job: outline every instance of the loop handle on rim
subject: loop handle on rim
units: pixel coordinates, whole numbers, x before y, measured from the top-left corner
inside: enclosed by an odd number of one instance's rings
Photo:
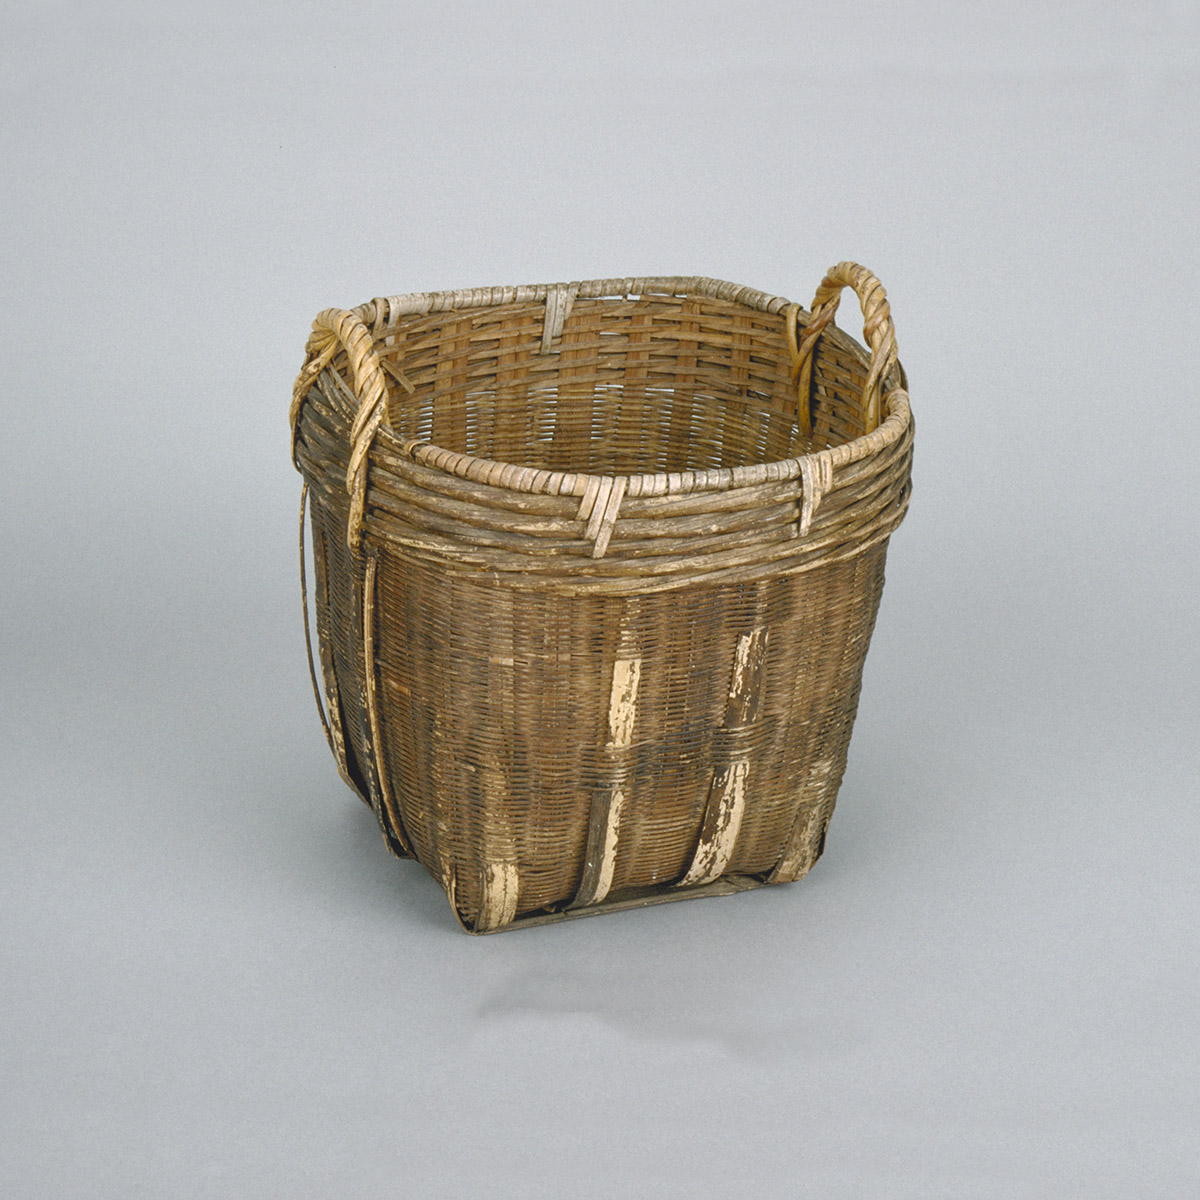
[[[386,382],[372,336],[360,317],[354,312],[329,308],[318,315],[307,343],[305,364],[294,386],[290,418],[292,427],[293,456],[301,404],[309,389],[340,348],[345,348],[352,374],[353,389],[360,402],[350,434],[351,452],[346,478],[350,502],[347,542],[353,551],[358,552],[365,505],[367,456],[376,432],[386,415]]]
[[[867,268],[853,262],[842,262],[829,269],[814,296],[811,318],[798,345],[796,337],[796,317],[799,306],[791,305],[785,312],[785,327],[793,365],[792,376],[798,388],[799,418],[804,435],[811,434],[810,394],[813,351],[825,328],[833,321],[844,287],[851,287],[859,298],[864,320],[864,334],[871,351],[870,367],[863,394],[864,432],[872,432],[880,423],[883,382],[898,362],[895,333],[884,286]]]

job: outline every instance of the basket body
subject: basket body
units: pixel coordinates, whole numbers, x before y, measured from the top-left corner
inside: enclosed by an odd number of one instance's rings
[[[819,856],[844,768],[867,648],[881,595],[887,539],[907,508],[913,429],[899,369],[890,363],[879,390],[883,421],[874,429],[865,396],[873,361],[865,349],[782,299],[702,279],[667,279],[411,296],[371,302],[314,334],[294,405],[294,447],[312,511],[318,662],[315,678],[341,773],[375,810],[393,852],[417,858],[445,888],[464,927],[475,931],[798,878]],[[798,398],[796,345],[813,332]]]

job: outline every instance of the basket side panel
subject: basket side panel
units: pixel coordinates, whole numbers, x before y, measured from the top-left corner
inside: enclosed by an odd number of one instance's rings
[[[464,919],[487,929],[517,916],[645,887],[666,887],[731,873],[769,875],[783,858],[800,816],[819,809],[823,828],[843,772],[865,655],[882,585],[884,548],[802,575],[620,598],[510,589],[390,546],[380,556],[377,656],[383,756],[403,823],[417,856],[453,894]],[[761,657],[751,682],[745,664]]]
[[[589,800],[586,781],[595,776],[598,747],[590,732],[603,720],[597,678],[605,658],[605,602],[512,591],[390,547],[381,556],[377,663],[384,756],[402,820],[419,859],[447,887],[453,886],[459,910],[474,922],[491,904],[494,917],[512,917],[517,896],[523,912],[569,899],[581,869]]]
[[[313,512],[314,545],[321,562],[322,589],[316,601],[326,606],[325,620],[319,622],[322,654],[331,657],[348,772],[355,786],[367,802],[377,805],[377,786],[369,737],[369,717],[364,703],[362,602],[363,586],[363,560],[351,554],[346,544],[345,532],[348,508],[314,495]]]
[[[885,541],[849,560],[777,581],[786,597],[780,601],[778,656],[770,662],[764,702],[771,731],[762,746],[750,787],[756,802],[729,866],[731,873],[773,872],[786,855],[798,824],[817,831],[822,839],[843,777],[860,692],[863,668],[882,593],[887,545]]]

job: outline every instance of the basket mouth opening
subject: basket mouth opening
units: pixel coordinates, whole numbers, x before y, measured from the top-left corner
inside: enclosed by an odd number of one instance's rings
[[[585,294],[606,287],[605,281],[581,286],[552,344],[547,345],[547,288],[528,299],[506,293],[490,302],[457,307],[461,294],[429,294],[371,302],[358,311],[370,323],[388,391],[384,437],[431,465],[525,490],[531,477],[569,477],[574,491],[587,477],[690,478],[691,486],[728,487],[788,473],[801,456],[856,441],[866,433],[861,398],[869,366],[868,351],[834,326],[827,330],[814,353],[810,433],[803,432],[784,328],[785,300],[710,280],[625,280],[626,294]]]

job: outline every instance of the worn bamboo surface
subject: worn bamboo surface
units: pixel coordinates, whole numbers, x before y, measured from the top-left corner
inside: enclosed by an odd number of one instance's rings
[[[705,278],[630,279],[397,296],[318,316],[292,400],[293,451],[311,512],[318,655],[309,659],[331,746],[343,775],[376,813],[392,851],[419,859],[445,889],[463,926],[475,932],[799,878],[819,856],[845,764],[867,647],[881,594],[887,540],[907,511],[913,426],[885,290],[865,268],[839,263],[820,285],[811,313],[781,298]],[[844,286],[859,294],[869,352],[831,324]]]

